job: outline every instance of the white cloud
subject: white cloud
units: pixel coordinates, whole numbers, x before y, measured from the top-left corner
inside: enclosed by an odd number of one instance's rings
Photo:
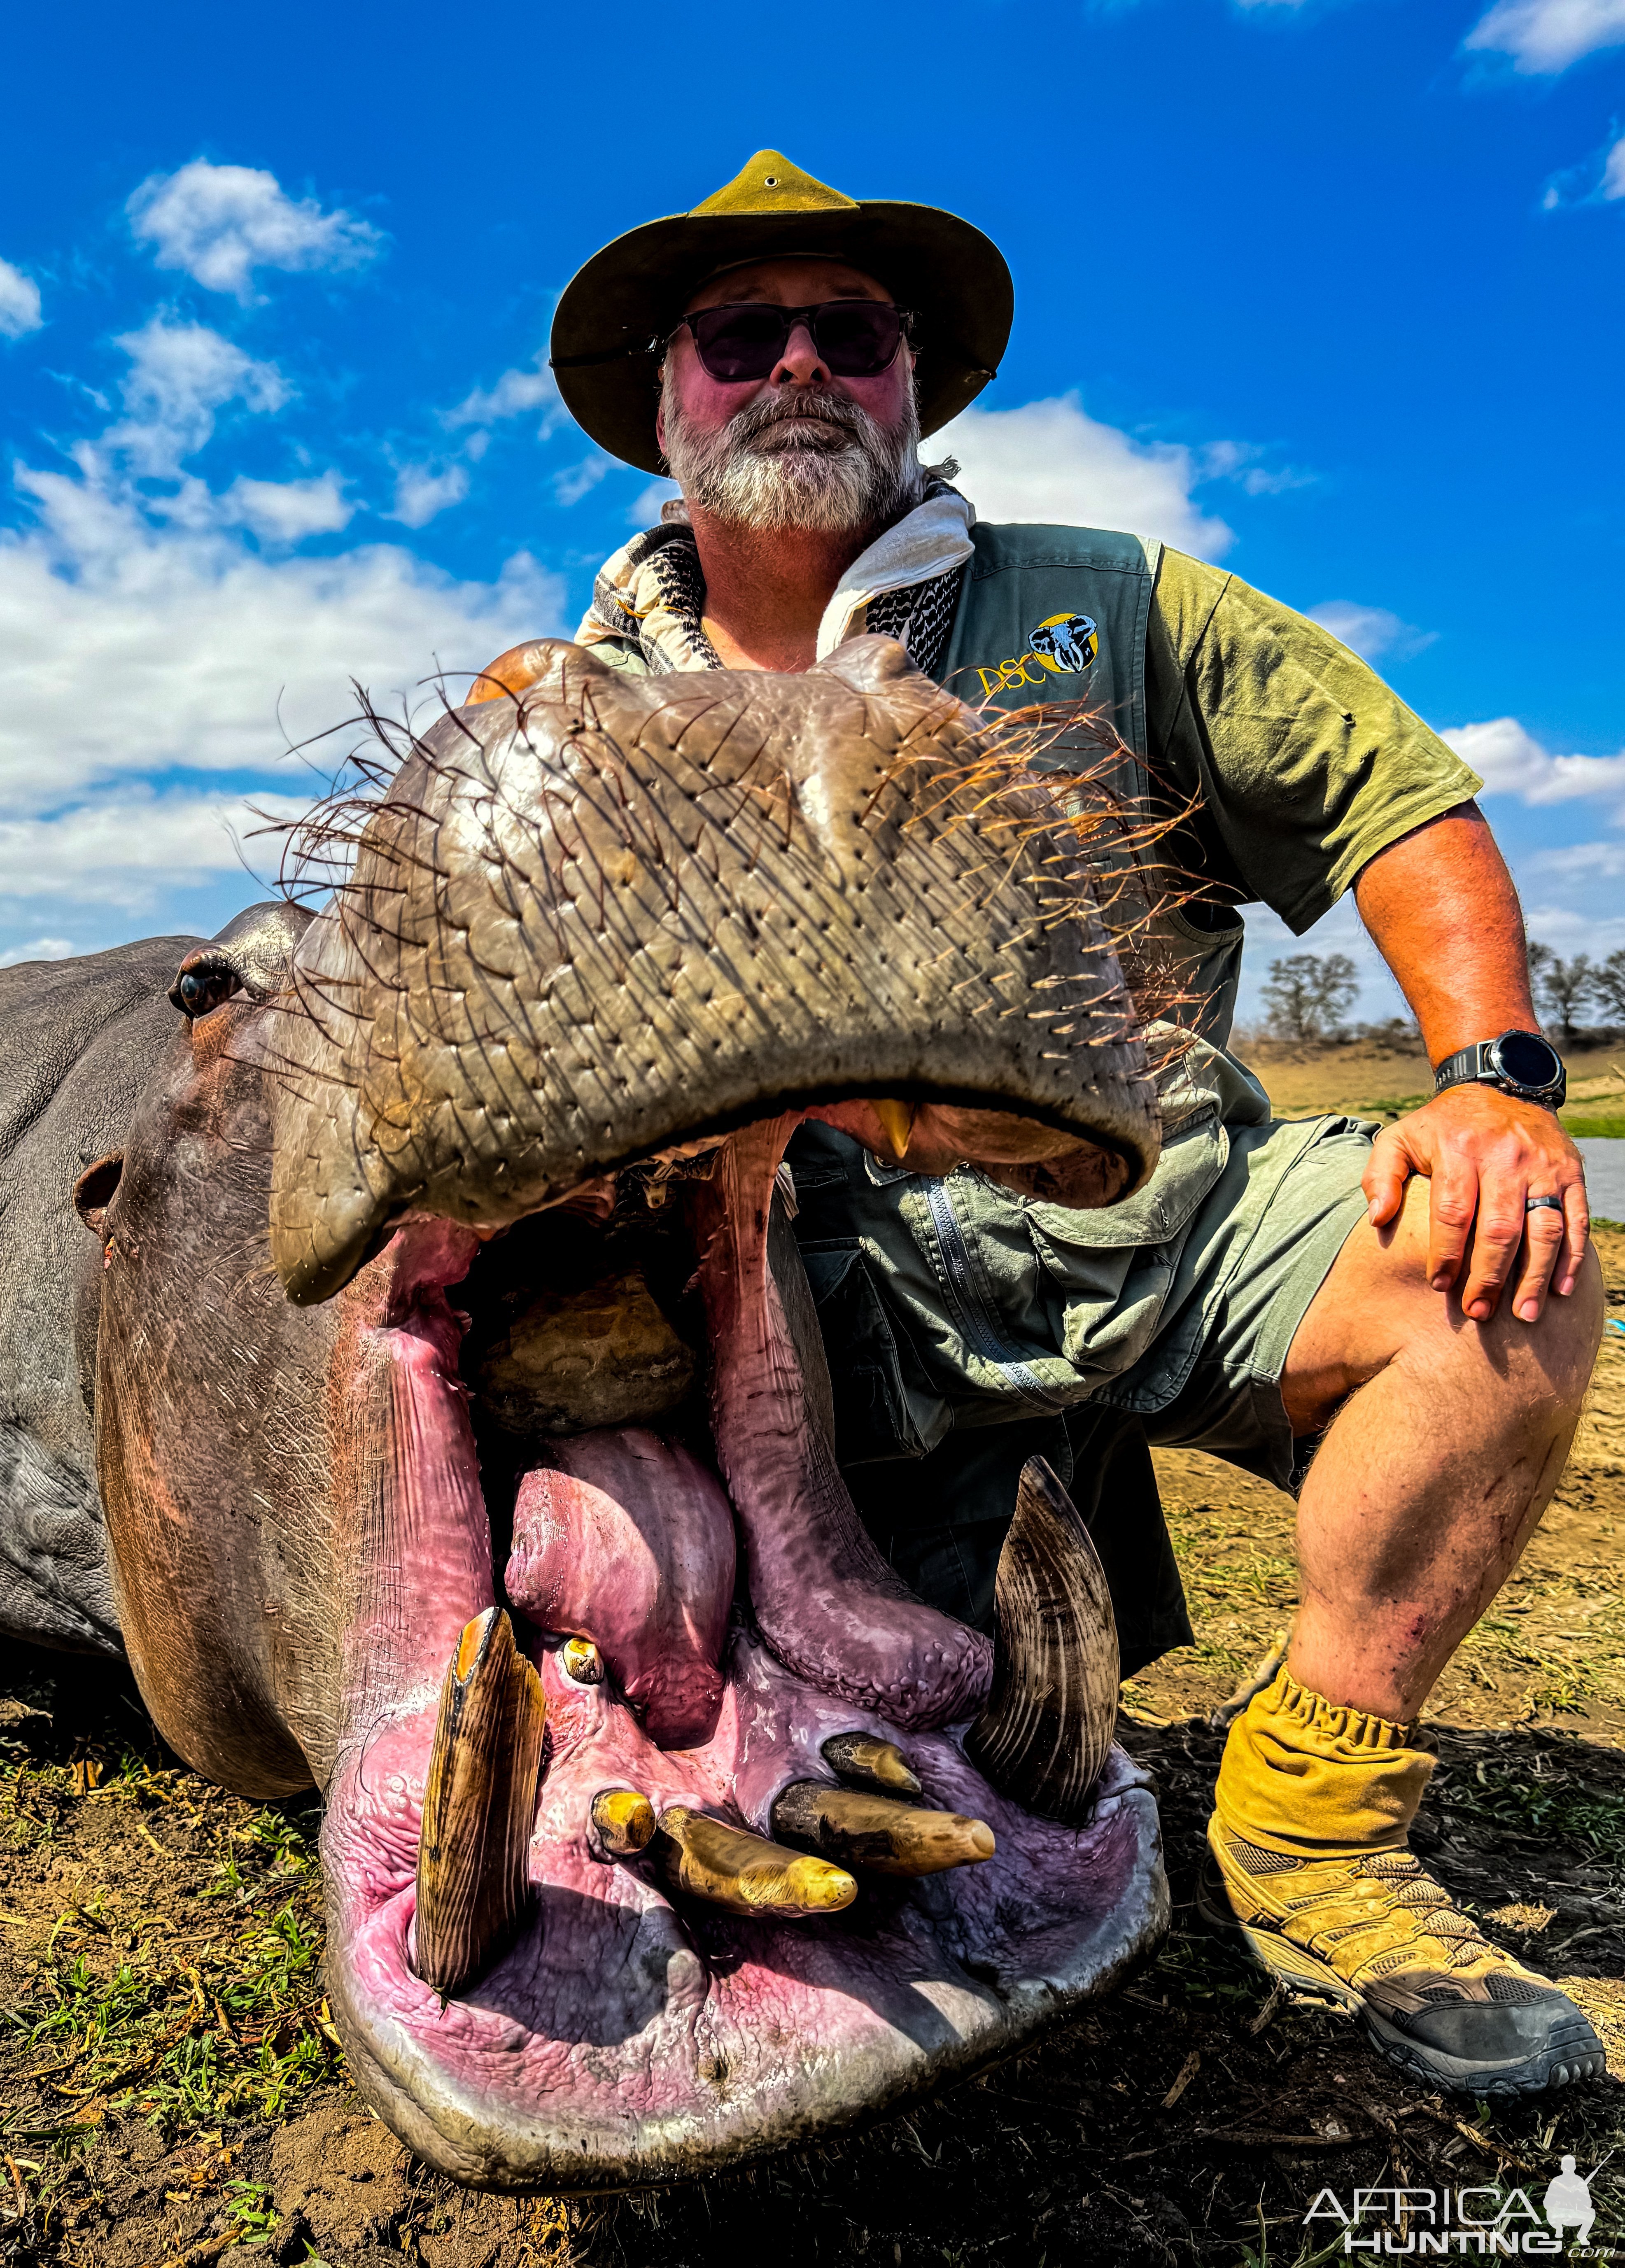
[[[961,465],[959,484],[983,519],[1122,528],[1155,537],[1205,558],[1218,557],[1234,541],[1224,522],[1202,514],[1190,493],[1205,475],[1193,451],[1179,444],[1143,444],[1087,416],[1076,393],[1001,411],[971,406],[923,446],[930,460],[952,454]]]
[[[167,176],[152,176],[132,195],[126,206],[136,239],[153,245],[158,267],[183,270],[208,290],[233,295],[245,303],[251,298],[253,272],[258,267],[288,271],[338,270],[357,268],[376,255],[384,240],[376,229],[340,209],[325,214],[314,200],[291,200],[269,172],[230,165],[216,166],[200,158]]]
[[[0,259],[0,337],[18,338],[40,328],[42,320],[40,295],[37,284],[27,275],[4,259]]]
[[[612,460],[603,454],[593,454],[557,474],[552,482],[555,500],[562,506],[572,506],[592,491],[614,468]]]
[[[1434,642],[1438,634],[1419,630],[1386,609],[1363,606],[1350,601],[1333,600],[1308,609],[1308,616],[1358,654],[1371,661],[1386,653],[1397,661],[1411,658]]]
[[[313,534],[339,532],[346,526],[357,507],[342,494],[343,483],[336,471],[331,469],[318,477],[279,482],[239,477],[221,498],[222,517],[230,523],[245,525],[263,539],[292,544]]]
[[[1557,73],[1588,53],[1625,41],[1625,0],[1497,0],[1466,38],[1467,48],[1509,54],[1520,74]]]
[[[1609,151],[1606,158],[1600,194],[1606,201],[1625,197],[1625,136],[1621,136]]]
[[[160,796],[137,787],[115,797],[79,805],[51,817],[0,821],[0,893],[18,899],[58,896],[70,902],[85,895],[87,878],[92,878],[95,901],[135,913],[149,911],[165,891],[201,883],[244,868],[244,857],[268,879],[276,874],[280,844],[262,833],[267,822],[296,819],[306,806],[307,799],[280,795],[224,798],[177,791]],[[245,895],[252,887],[245,873]]]
[[[547,438],[567,419],[555,377],[546,364],[546,348],[540,350],[531,366],[505,370],[489,390],[474,389],[457,408],[445,414],[445,423],[452,427],[486,424],[541,409],[539,438]]]
[[[436,475],[425,465],[411,463],[398,472],[393,510],[388,516],[414,529],[424,526],[440,512],[461,501],[468,492],[468,475],[461,465],[453,465]]]
[[[1441,737],[1484,779],[1487,792],[1513,794],[1530,806],[1553,805],[1592,797],[1618,799],[1625,816],[1625,753],[1603,757],[1550,754],[1515,718],[1506,717],[1444,731]]]
[[[290,399],[290,390],[275,364],[254,360],[213,329],[195,322],[176,322],[161,314],[153,317],[140,331],[121,335],[116,342],[132,359],[132,370],[121,387],[128,416],[102,437],[102,446],[129,456],[136,473],[159,478],[175,475],[181,460],[202,448],[213,433],[216,412],[235,399],[258,412],[276,411]]]
[[[0,953],[0,968],[32,961],[57,961],[71,957],[78,948],[70,940],[44,935]]]
[[[379,699],[421,698],[419,685],[443,662],[453,688],[509,645],[562,627],[563,585],[523,552],[509,561],[496,583],[459,582],[394,545],[369,545],[325,558],[265,559],[215,526],[153,526],[131,499],[62,475],[29,474],[26,484],[40,513],[35,528],[0,534],[0,806],[11,815],[42,815],[99,781],[175,768],[201,772],[269,769],[283,762],[283,731],[294,741],[338,723],[353,708],[349,680],[357,678]]]

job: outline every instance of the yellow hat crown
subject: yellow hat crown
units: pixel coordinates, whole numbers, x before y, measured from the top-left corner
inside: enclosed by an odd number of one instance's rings
[[[756,152],[733,180],[692,209],[691,217],[858,210],[857,202],[813,178],[776,151],[765,150]]]

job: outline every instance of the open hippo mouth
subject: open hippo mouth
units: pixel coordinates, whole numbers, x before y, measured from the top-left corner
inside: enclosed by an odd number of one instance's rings
[[[1029,1466],[1001,1569],[995,1638],[914,1598],[874,1550],[834,1463],[826,1358],[794,1232],[793,1132],[814,1119],[922,1176],[973,1169],[1042,1203],[1094,1206],[1138,1187],[1156,1157],[1157,1113],[1118,968],[1089,896],[1085,828],[887,644],[869,640],[803,680],[727,676],[629,682],[570,648],[544,649],[526,696],[447,718],[415,750],[365,822],[353,878],[303,937],[276,1048],[271,1251],[291,1298],[337,1311],[330,1399],[342,1695],[323,1842],[332,1926],[328,1988],[360,2081],[401,2137],[464,2181],[583,2187],[665,2178],[829,2132],[1008,2051],[1121,1972],[1165,1922],[1154,1806],[1141,1775],[1111,1743],[1118,1671],[1109,1602],[1085,1529],[1047,1468]]]

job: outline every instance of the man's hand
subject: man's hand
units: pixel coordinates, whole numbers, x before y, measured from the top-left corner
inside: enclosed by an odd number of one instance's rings
[[[1475,1322],[1489,1321],[1510,1279],[1513,1312],[1526,1323],[1538,1320],[1549,1288],[1566,1297],[1578,1280],[1590,1227],[1581,1156],[1553,1113],[1481,1083],[1453,1086],[1378,1137],[1363,1182],[1373,1226],[1380,1227],[1399,1217],[1406,1179],[1416,1173],[1431,1181],[1429,1274],[1434,1289],[1444,1292],[1460,1281],[1462,1311]],[[1560,1196],[1564,1209],[1525,1210],[1527,1197]]]

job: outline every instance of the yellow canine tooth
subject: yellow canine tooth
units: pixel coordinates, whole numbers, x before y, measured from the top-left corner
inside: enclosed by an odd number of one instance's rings
[[[890,1099],[873,1101],[871,1105],[895,1159],[900,1164],[905,1160],[918,1107]]]
[[[837,1776],[878,1793],[917,1797],[922,1793],[921,1783],[895,1744],[860,1732],[834,1735],[822,1743],[822,1756]]]
[[[803,1780],[787,1787],[773,1805],[772,1823],[776,1834],[805,1845],[848,1868],[859,1867],[890,1874],[919,1876],[983,1862],[996,1855],[996,1838],[986,1822],[958,1814],[904,1803],[893,1797]]]

